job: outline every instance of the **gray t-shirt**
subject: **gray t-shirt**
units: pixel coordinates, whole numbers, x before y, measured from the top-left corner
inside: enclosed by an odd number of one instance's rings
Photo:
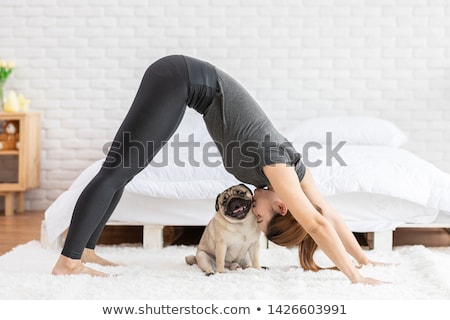
[[[203,115],[208,131],[215,142],[223,159],[224,168],[239,180],[257,187],[265,187],[270,183],[262,171],[263,166],[278,163],[283,163],[294,166],[300,181],[304,178],[305,167],[301,160],[301,156],[287,139],[280,134],[257,103],[245,89],[239,83],[226,73],[217,68],[218,86],[216,96]]]

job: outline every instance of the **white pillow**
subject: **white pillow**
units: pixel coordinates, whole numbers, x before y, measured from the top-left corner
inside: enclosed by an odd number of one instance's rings
[[[399,147],[405,144],[408,139],[404,132],[392,122],[381,118],[356,116],[339,116],[335,117],[314,118],[303,120],[296,124],[290,126],[283,132],[287,139],[295,143],[317,142],[323,144],[327,143],[327,132],[331,132],[331,136],[332,144],[337,144],[341,141],[345,141],[350,145],[377,145]]]

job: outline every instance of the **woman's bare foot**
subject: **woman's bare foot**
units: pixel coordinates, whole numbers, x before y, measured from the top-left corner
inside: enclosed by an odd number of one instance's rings
[[[60,255],[60,256],[55,265],[52,271],[52,275],[68,275],[85,274],[93,276],[105,277],[109,276],[108,274],[95,270],[84,265],[80,260],[76,260]]]
[[[94,263],[103,266],[118,266],[118,264],[114,263],[103,258],[97,255],[95,251],[92,249],[85,248],[82,255],[81,260],[84,263]]]

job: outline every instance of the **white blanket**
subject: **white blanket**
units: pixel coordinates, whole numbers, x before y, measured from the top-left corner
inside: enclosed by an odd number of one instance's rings
[[[342,148],[339,154],[348,166],[341,166],[337,165],[329,166],[324,165],[311,169],[312,174],[321,192],[326,196],[343,193],[358,192],[365,192],[391,196],[413,202],[428,208],[434,208],[450,212],[450,175],[444,172],[428,162],[410,152],[400,148],[381,146],[355,146],[349,145]]]

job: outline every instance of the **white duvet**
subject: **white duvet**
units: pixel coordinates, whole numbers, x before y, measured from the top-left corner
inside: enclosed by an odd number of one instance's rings
[[[342,147],[340,154],[348,166],[320,166],[311,170],[319,188],[324,195],[328,196],[343,193],[364,192],[390,196],[410,201],[428,208],[433,208],[445,211],[450,211],[450,175],[440,170],[435,166],[410,152],[401,148],[382,146],[350,146]]]
[[[428,162],[405,150],[397,147],[381,145],[355,145],[345,144],[339,151],[339,155],[346,165],[341,165],[335,161],[329,166],[325,165],[326,155],[325,145],[321,150],[312,147],[308,151],[308,162],[323,160],[323,165],[309,168],[322,195],[329,197],[342,194],[365,193],[383,195],[408,201],[428,209],[437,209],[429,212],[450,211],[450,175],[440,170]],[[230,186],[239,182],[220,165],[213,167],[204,165],[202,161],[201,148],[197,148],[194,157],[199,162],[199,166],[190,165],[187,152],[181,152],[178,159],[185,163],[184,167],[176,165],[170,149],[167,153],[161,152],[154,160],[160,164],[165,155],[170,155],[168,165],[161,167],[150,165],[134,178],[126,187],[126,192],[157,198],[176,199],[215,199],[218,193]],[[80,174],[67,191],[61,194],[47,210],[45,216],[50,239],[54,237],[68,226],[73,208],[78,197],[85,186],[99,170],[103,160],[98,160]],[[200,120],[195,128],[195,140],[201,142],[201,146],[210,142],[209,136]],[[192,125],[185,120],[177,131],[182,142],[192,131]],[[294,144],[300,152],[305,144],[294,140]]]

